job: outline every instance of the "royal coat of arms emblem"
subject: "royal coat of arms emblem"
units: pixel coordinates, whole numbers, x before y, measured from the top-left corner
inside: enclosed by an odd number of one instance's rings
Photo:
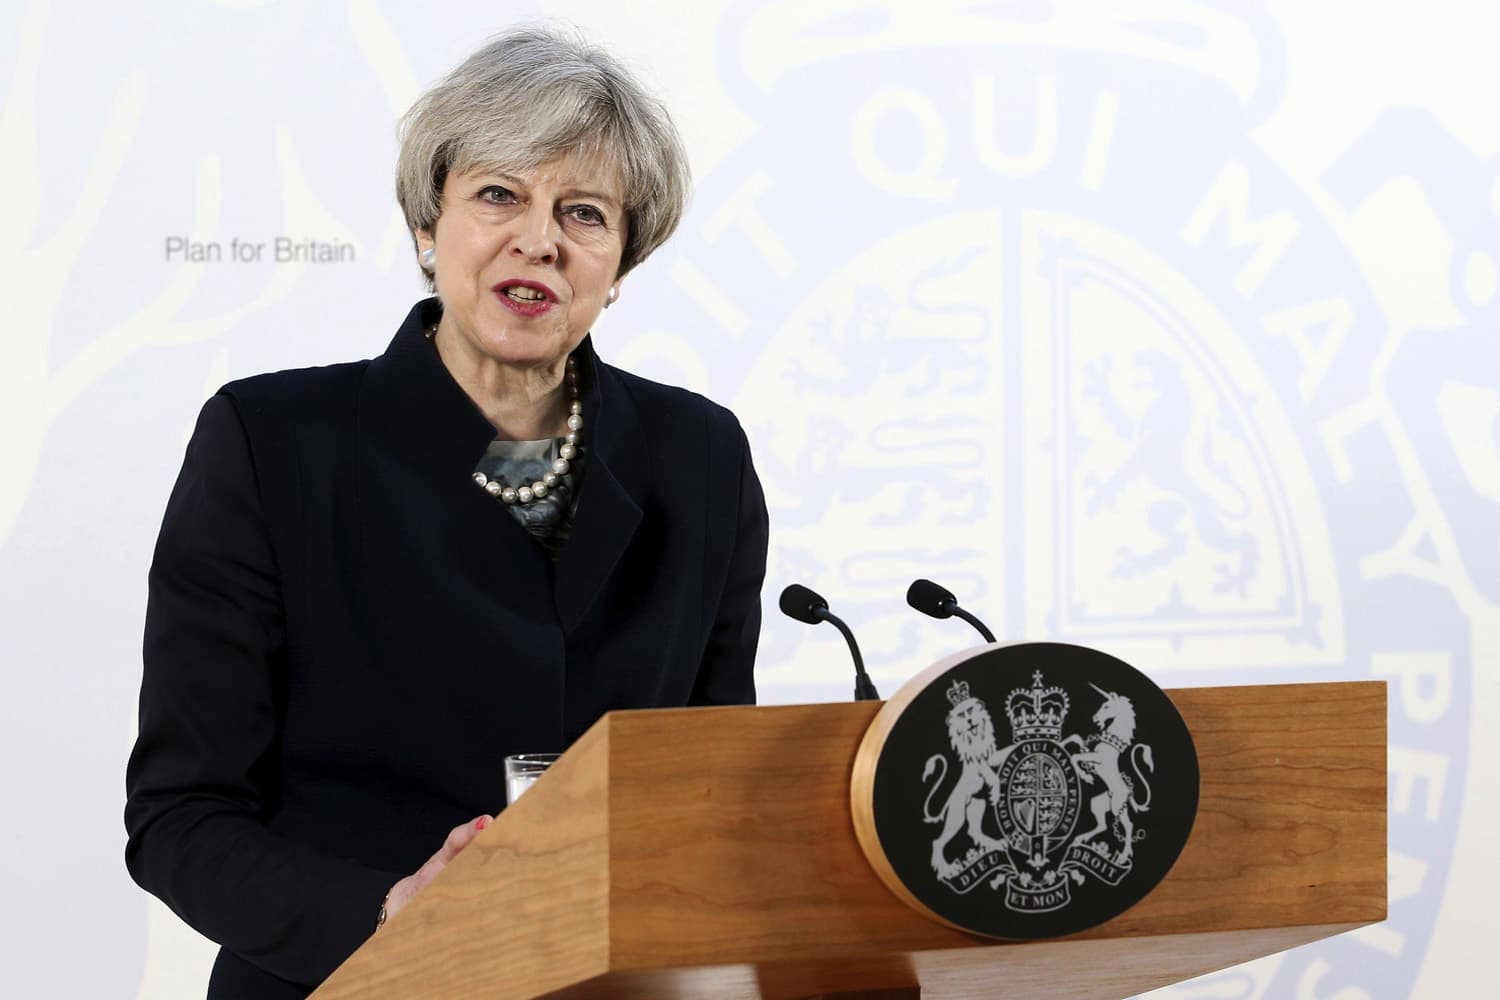
[[[897,715],[871,727],[884,736],[870,790],[879,848],[908,897],[946,922],[997,937],[1031,938],[1070,933],[1124,912],[1160,881],[1185,844],[1196,808],[1198,771],[1191,738],[1170,700],[1141,673],[1104,653],[1064,644],[1036,643],[985,649],[922,675],[885,707]],[[991,704],[1004,708],[998,725]]]
[[[1032,688],[1013,690],[1005,705],[1013,742],[999,748],[991,714],[965,681],[954,680],[946,693],[951,707],[946,727],[959,772],[939,812],[924,811],[925,821],[944,825],[932,845],[932,869],[954,891],[965,893],[988,881],[991,888],[1005,887],[1005,905],[1021,913],[1055,910],[1070,903],[1069,878],[1080,884],[1087,875],[1116,886],[1130,871],[1135,840],[1147,833],[1132,817],[1149,809],[1149,774],[1153,767],[1151,745],[1134,741],[1135,715],[1130,698],[1090,685],[1103,702],[1093,716],[1094,733],[1063,735],[1071,699],[1061,687],[1045,687],[1042,671],[1034,672]],[[928,803],[938,798],[949,772],[948,756],[938,752],[927,759],[922,778],[931,781]],[[946,850],[963,827],[971,845],[961,861],[949,859]],[[986,813],[992,814],[1001,834],[997,840],[984,830]],[[1077,833],[1085,801],[1095,825]],[[981,808],[970,808],[983,797]]]

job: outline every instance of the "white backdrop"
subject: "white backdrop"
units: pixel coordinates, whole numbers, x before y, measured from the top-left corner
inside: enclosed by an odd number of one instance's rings
[[[1167,686],[1361,678],[1390,679],[1391,918],[1386,924],[1164,992],[1172,997],[1344,999],[1474,995],[1498,876],[1489,839],[1500,813],[1483,760],[1495,758],[1500,594],[1500,120],[1490,4],[899,2],[413,4],[379,0],[120,4],[26,0],[0,13],[4,361],[0,366],[0,638],[8,997],[201,997],[211,949],[128,881],[121,858],[122,768],[132,737],[146,566],[162,508],[200,401],[229,377],[378,353],[420,288],[392,194],[393,120],[423,88],[499,27],[533,14],[565,15],[642,71],[679,115],[700,183],[681,234],[630,280],[595,340],[606,358],[730,403],[751,432],[774,524],[768,595],[794,579],[821,589],[856,626],[883,691],[971,639],[957,623],[927,623],[902,606],[904,584],[918,574],[944,580],[1003,637],[1080,641],[1121,655]],[[777,617],[769,604],[760,684],[766,701],[843,699],[851,686],[838,636]],[[276,239],[348,244],[342,262],[275,262]]]

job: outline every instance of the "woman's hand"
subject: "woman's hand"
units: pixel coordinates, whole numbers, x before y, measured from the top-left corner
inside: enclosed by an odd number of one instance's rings
[[[491,820],[490,816],[482,815],[451,830],[441,847],[413,874],[398,881],[391,889],[386,899],[384,910],[385,919],[392,917],[401,909],[463,850]]]

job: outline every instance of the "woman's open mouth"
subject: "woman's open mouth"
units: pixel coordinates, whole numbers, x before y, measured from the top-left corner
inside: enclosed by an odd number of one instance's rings
[[[551,309],[557,303],[556,295],[543,283],[513,279],[501,282],[492,288],[502,305],[519,315],[530,317],[540,315]]]

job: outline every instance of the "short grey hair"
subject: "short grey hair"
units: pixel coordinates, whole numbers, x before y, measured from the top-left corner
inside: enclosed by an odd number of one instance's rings
[[[396,185],[398,201],[411,231],[432,231],[441,211],[441,192],[447,175],[478,170],[525,171],[568,154],[596,157],[618,172],[628,230],[618,273],[622,275],[644,260],[672,234],[681,219],[690,186],[690,174],[682,141],[665,107],[651,95],[609,53],[587,42],[576,30],[536,24],[511,29],[488,42],[419,98],[400,122]]]

